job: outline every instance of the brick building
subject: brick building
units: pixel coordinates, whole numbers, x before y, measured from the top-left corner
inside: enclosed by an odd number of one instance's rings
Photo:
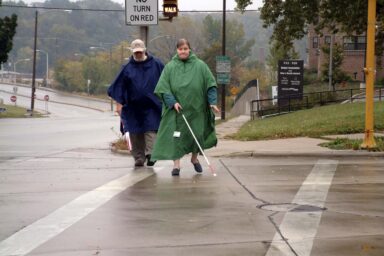
[[[335,34],[333,37],[333,42],[342,46],[344,58],[343,61],[342,68],[353,80],[363,81],[364,79],[363,69],[365,64],[366,35],[359,35],[349,36],[341,34]],[[317,34],[311,26],[308,33],[308,57],[307,61],[309,69],[316,69],[320,78],[323,63],[328,62],[324,59],[329,57],[320,49],[326,44],[330,44],[331,40],[331,34],[326,32],[321,36]],[[384,66],[380,67],[376,67],[377,72],[376,75],[376,79],[380,79],[384,78]],[[384,63],[384,56],[382,56],[382,66]]]

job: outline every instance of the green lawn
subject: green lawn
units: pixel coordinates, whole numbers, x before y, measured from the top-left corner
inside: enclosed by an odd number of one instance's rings
[[[7,109],[6,112],[0,113],[0,119],[3,118],[24,118],[28,116],[24,115],[27,113],[26,109],[24,108],[12,105],[10,105],[0,104],[1,109],[2,108],[6,108]],[[41,114],[37,112],[34,112],[34,117],[41,117]]]
[[[365,129],[365,103],[355,103],[351,104],[339,104],[313,108],[313,109],[299,111],[279,116],[251,121],[245,124],[233,138],[240,140],[253,140],[272,139],[309,136],[310,137],[320,137],[324,135],[339,134],[362,133]],[[375,102],[374,117],[375,131],[384,131],[384,102]]]

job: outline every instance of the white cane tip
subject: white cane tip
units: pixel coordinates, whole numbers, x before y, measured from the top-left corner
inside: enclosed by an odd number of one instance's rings
[[[212,175],[216,177],[218,175],[215,173]]]

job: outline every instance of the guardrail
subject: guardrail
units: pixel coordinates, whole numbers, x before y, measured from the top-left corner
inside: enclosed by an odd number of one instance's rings
[[[308,93],[298,94],[293,94],[286,97],[273,98],[257,100],[250,101],[250,114],[252,120],[258,117],[268,116],[273,115],[277,115],[294,111],[311,108],[315,106],[320,106],[332,103],[337,103],[347,101],[352,102],[361,99],[365,99],[365,89],[358,88],[354,89],[347,89],[331,91],[324,91]],[[384,88],[380,87],[375,87],[375,99],[381,101],[384,95]],[[277,101],[276,105],[273,103]]]

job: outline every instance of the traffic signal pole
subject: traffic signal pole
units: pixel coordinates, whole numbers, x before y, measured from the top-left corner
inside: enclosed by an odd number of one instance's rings
[[[365,123],[365,137],[361,147],[369,149],[371,148],[375,148],[376,144],[374,138],[374,119],[373,115],[374,105],[374,92],[375,68],[375,36],[376,14],[376,0],[368,0],[368,12],[367,35],[367,43],[366,66],[364,72],[366,76],[366,100]]]

